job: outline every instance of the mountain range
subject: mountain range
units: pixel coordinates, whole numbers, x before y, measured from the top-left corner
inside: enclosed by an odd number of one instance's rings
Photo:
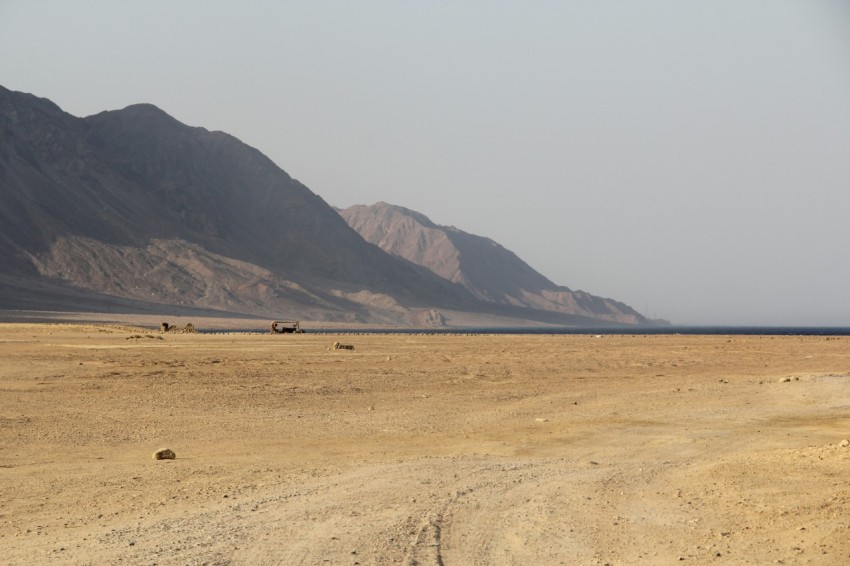
[[[469,320],[503,324],[507,321],[569,325],[644,324],[651,322],[625,304],[556,286],[494,241],[436,225],[419,213],[383,204],[337,211],[254,148],[225,133],[187,126],[154,106],[145,103],[81,118],[66,113],[49,100],[0,88],[0,309],[239,313],[266,317],[397,324],[461,324]]]

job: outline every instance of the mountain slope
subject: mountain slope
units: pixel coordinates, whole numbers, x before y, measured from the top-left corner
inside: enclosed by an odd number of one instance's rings
[[[0,88],[0,256],[7,275],[41,276],[61,280],[79,287],[135,299],[197,304],[209,308],[244,309],[251,313],[275,308],[275,301],[261,300],[236,289],[217,296],[206,288],[231,271],[228,261],[253,266],[241,276],[249,287],[268,287],[284,307],[303,303],[305,296],[295,289],[312,289],[310,302],[345,316],[356,313],[364,320],[372,317],[370,302],[395,303],[392,316],[411,308],[428,307],[474,308],[475,300],[462,289],[390,256],[362,240],[326,203],[256,150],[223,133],[185,126],[152,105],[138,105],[85,118],[72,117],[50,101]],[[142,269],[165,245],[169,249],[156,269]],[[203,270],[195,259],[199,249],[211,260]],[[182,287],[175,282],[188,277],[195,283]]]
[[[339,212],[343,218],[366,239],[388,252],[427,268],[447,280],[462,285],[476,297],[487,302],[600,319],[618,323],[637,324],[648,322],[644,317],[625,304],[556,285],[529,266],[512,252],[490,239],[470,234],[453,227],[439,226],[420,213],[382,202],[370,206],[356,205]]]

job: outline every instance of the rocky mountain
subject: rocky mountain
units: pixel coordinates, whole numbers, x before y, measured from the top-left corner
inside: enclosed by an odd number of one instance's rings
[[[0,308],[98,309],[99,305],[133,310],[200,309],[265,316],[407,324],[445,322],[445,313],[464,313],[559,324],[592,324],[604,320],[592,314],[563,316],[522,303],[506,304],[482,300],[461,282],[453,281],[365,241],[333,208],[255,149],[225,133],[187,126],[152,105],[140,104],[83,118],[73,117],[48,100],[0,88]]]
[[[480,300],[493,303],[600,319],[615,323],[638,324],[647,322],[639,313],[623,303],[556,285],[531,267],[513,253],[491,239],[470,234],[456,228],[438,225],[422,214],[402,207],[381,202],[370,206],[358,205],[339,211],[344,219],[367,240],[389,253],[424,267],[448,281],[461,285]]]
[[[256,150],[226,134],[186,126],[152,105],[137,105],[84,118],[72,117],[48,100],[0,88],[0,258],[6,283],[0,291],[0,306],[14,307],[21,280],[38,279],[41,287],[72,288],[140,301],[251,313],[295,312],[320,318],[403,321],[408,311],[433,306],[465,308],[474,304],[467,293],[366,243],[322,200]]]

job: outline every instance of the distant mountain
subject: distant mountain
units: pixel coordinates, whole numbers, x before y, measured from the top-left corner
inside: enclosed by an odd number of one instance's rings
[[[482,301],[546,311],[595,318],[617,323],[640,324],[648,322],[644,317],[627,305],[555,284],[532,268],[513,253],[491,239],[470,234],[456,228],[438,225],[422,214],[402,207],[381,202],[370,206],[358,205],[339,211],[344,219],[367,240],[387,252],[424,267],[447,280],[461,285]]]
[[[48,100],[0,88],[0,309],[97,310],[101,308],[156,312],[166,310],[221,311],[265,316],[407,324],[440,324],[463,320],[462,312],[500,319],[567,324],[597,324],[602,320],[587,309],[580,315],[543,310],[525,303],[503,304],[483,300],[461,282],[453,282],[411,261],[386,253],[363,239],[329,205],[255,149],[224,133],[186,126],[152,105],[140,104],[83,118],[73,117]]]

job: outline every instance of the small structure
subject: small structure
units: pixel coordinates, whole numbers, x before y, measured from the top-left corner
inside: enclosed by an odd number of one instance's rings
[[[302,333],[305,331],[300,328],[300,321],[289,321],[285,320],[283,321],[273,321],[270,326],[270,331],[272,334],[293,333]]]

